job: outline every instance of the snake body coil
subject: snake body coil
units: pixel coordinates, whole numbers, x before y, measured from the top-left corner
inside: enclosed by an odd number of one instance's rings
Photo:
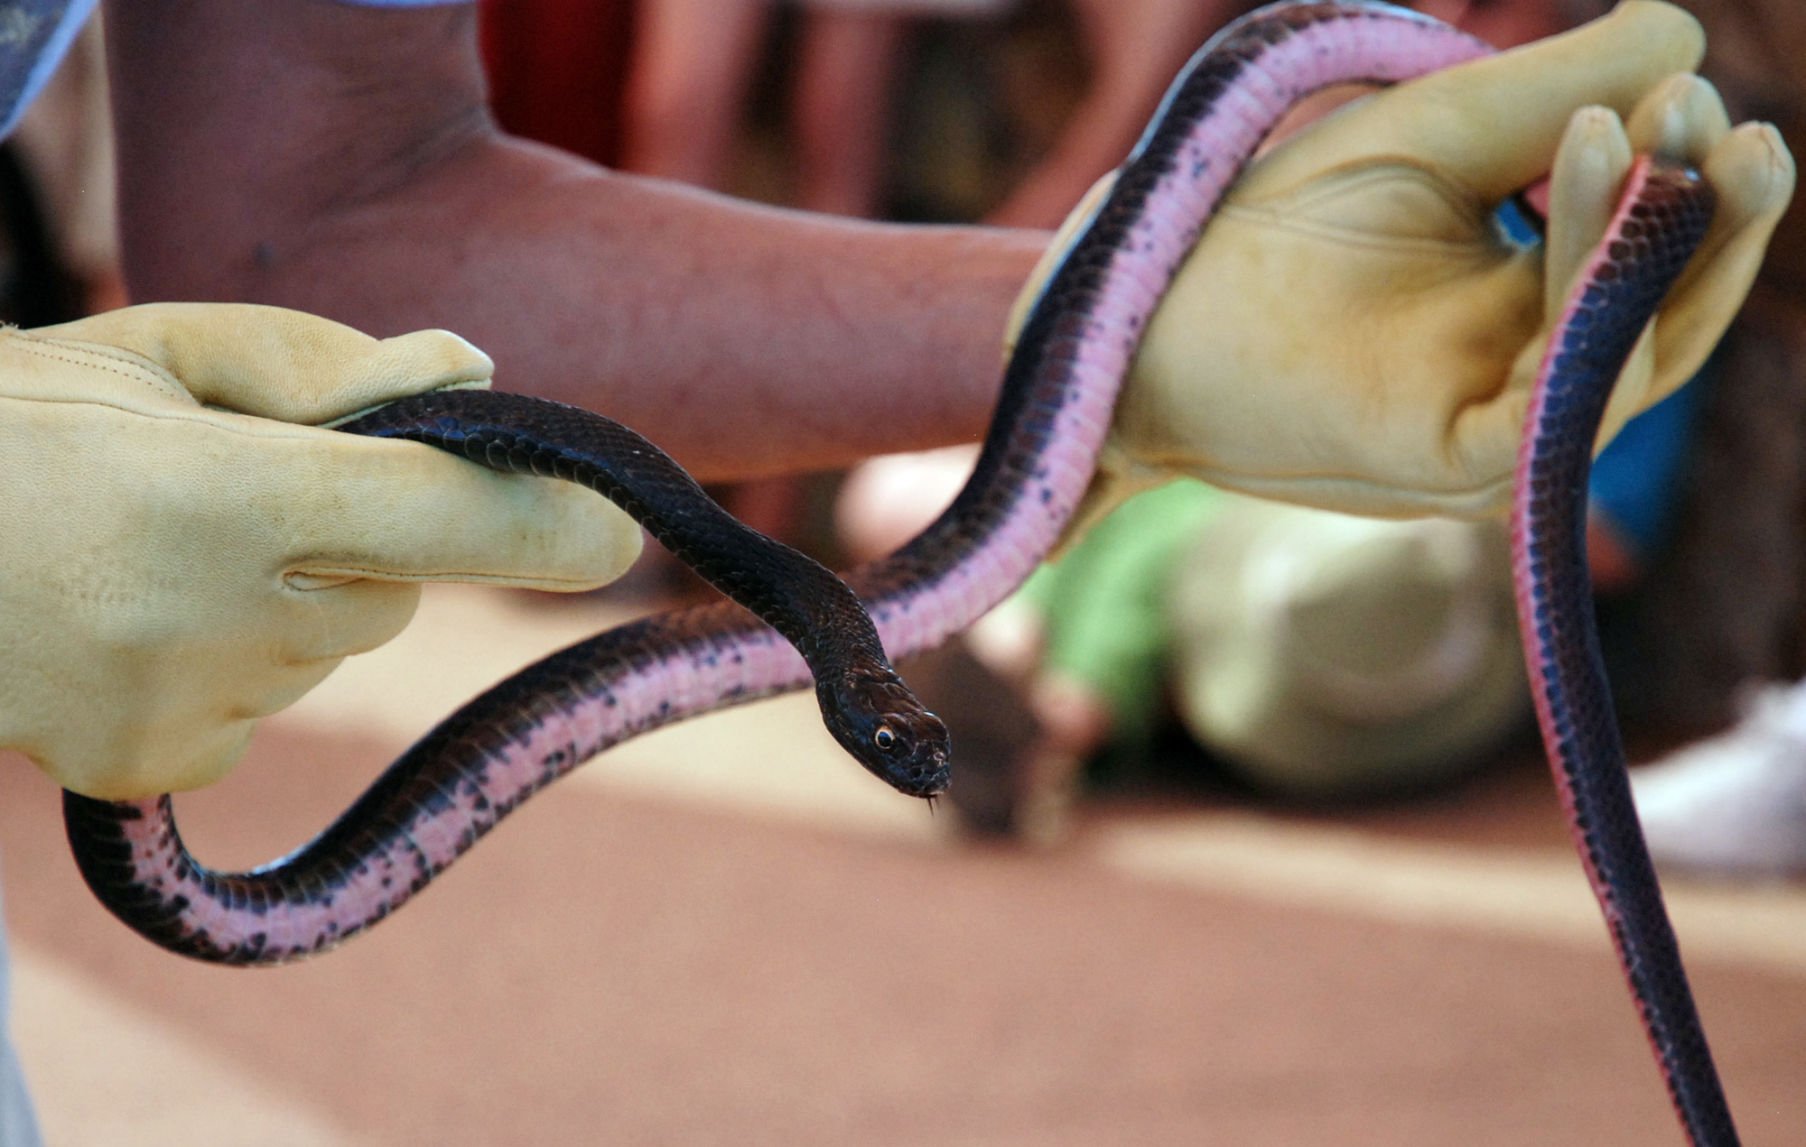
[[[1022,329],[975,475],[944,515],[894,556],[848,575],[887,650],[896,657],[930,647],[973,621],[1013,590],[1049,552],[1089,484],[1122,380],[1151,314],[1210,215],[1265,135],[1301,97],[1336,83],[1401,81],[1486,54],[1480,42],[1401,8],[1354,0],[1274,4],[1228,27],[1188,64],[1111,190],[1053,272]],[[185,954],[234,964],[292,960],[337,943],[391,913],[526,797],[604,749],[661,723],[806,685],[810,666],[767,625],[725,603],[647,619],[578,644],[526,669],[455,713],[395,763],[337,823],[293,856],[248,873],[211,873],[182,848],[168,798],[120,805],[67,797],[69,836],[85,878],[111,910],[150,939]],[[1517,515],[1521,603],[1539,710],[1580,849],[1682,1120],[1696,1144],[1736,1142],[1637,826],[1594,647],[1578,519],[1597,411],[1629,348],[1701,234],[1710,207],[1696,185],[1642,168],[1558,340],[1536,402]],[[635,464],[641,477],[608,492],[731,595],[740,595],[810,655],[824,712],[865,711],[837,735],[878,774],[907,792],[929,795],[945,784],[944,730],[913,705],[844,607],[822,617],[815,592],[744,586],[742,536],[697,508],[687,480],[655,459]],[[449,394],[391,404],[347,429],[431,441],[500,467],[578,477],[611,470],[569,415],[485,394]],[[882,728],[909,736],[900,756],[870,756]],[[539,439],[553,421],[573,436],[553,444]],[[698,512],[712,523],[695,545],[689,523]],[[844,628],[857,654],[826,649]]]

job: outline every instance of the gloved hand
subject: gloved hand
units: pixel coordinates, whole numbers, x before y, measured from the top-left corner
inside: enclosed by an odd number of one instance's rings
[[[52,328],[0,331],[0,483],[8,493],[0,552],[0,745],[24,751],[60,784],[90,796],[120,800],[204,785],[223,775],[241,755],[255,720],[294,702],[349,654],[373,648],[398,633],[412,616],[424,580],[459,580],[564,590],[593,588],[620,575],[638,553],[641,533],[630,520],[592,492],[549,480],[499,475],[424,445],[367,439],[293,423],[326,423],[400,396],[446,387],[487,387],[492,363],[453,334],[431,330],[380,341],[323,319],[264,306],[165,304],[129,308]]]
[[[1734,130],[1710,85],[1688,74],[1704,48],[1693,18],[1663,2],[1627,0],[1611,14],[1574,32],[1388,89],[1316,123],[1251,166],[1207,230],[1153,320],[1116,412],[1097,481],[1080,512],[1081,528],[1136,491],[1185,473],[1240,491],[1331,509],[1376,515],[1489,514],[1505,507],[1531,383],[1567,287],[1610,216],[1632,150],[1660,150],[1700,165],[1719,193],[1718,215],[1706,241],[1620,379],[1600,446],[1630,417],[1675,389],[1699,368],[1741,304],[1793,186],[1793,161],[1773,128],[1750,123]],[[1494,227],[1494,208],[1553,169],[1546,244],[1532,250],[1507,242]]]

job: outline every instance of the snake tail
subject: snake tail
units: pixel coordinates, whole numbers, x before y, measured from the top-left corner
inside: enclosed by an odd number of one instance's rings
[[[1738,1142],[1637,816],[1596,628],[1586,554],[1587,494],[1593,447],[1613,385],[1657,307],[1708,229],[1714,206],[1712,190],[1694,172],[1643,158],[1631,170],[1620,206],[1567,303],[1533,392],[1519,468],[1512,530],[1519,617],[1536,710],[1565,814],[1678,1117],[1697,1147],[1721,1147]]]

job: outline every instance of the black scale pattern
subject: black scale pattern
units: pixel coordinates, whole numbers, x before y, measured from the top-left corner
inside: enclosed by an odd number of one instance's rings
[[[1554,726],[1550,757],[1569,793],[1574,832],[1612,927],[1613,938],[1677,1111],[1695,1144],[1734,1145],[1737,1139],[1638,821],[1593,615],[1585,542],[1587,492],[1593,445],[1612,388],[1638,337],[1706,232],[1714,208],[1711,190],[1691,172],[1656,165],[1618,232],[1607,240],[1606,260],[1585,288],[1548,372],[1547,394],[1532,432],[1537,446],[1522,480],[1527,487],[1521,563],[1531,581],[1533,609],[1522,623],[1533,632],[1533,673]]]

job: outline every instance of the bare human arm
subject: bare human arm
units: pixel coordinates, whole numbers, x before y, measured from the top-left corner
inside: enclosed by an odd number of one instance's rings
[[[706,480],[840,466],[869,454],[975,440],[991,413],[1007,310],[1047,240],[1038,232],[872,225],[779,211],[614,172],[501,134],[486,114],[473,5],[384,12],[309,0],[135,0],[108,5],[110,52],[119,135],[125,262],[134,299],[256,300],[311,311],[380,334],[433,326],[459,331],[497,359],[499,385],[597,408],[647,433]]]

